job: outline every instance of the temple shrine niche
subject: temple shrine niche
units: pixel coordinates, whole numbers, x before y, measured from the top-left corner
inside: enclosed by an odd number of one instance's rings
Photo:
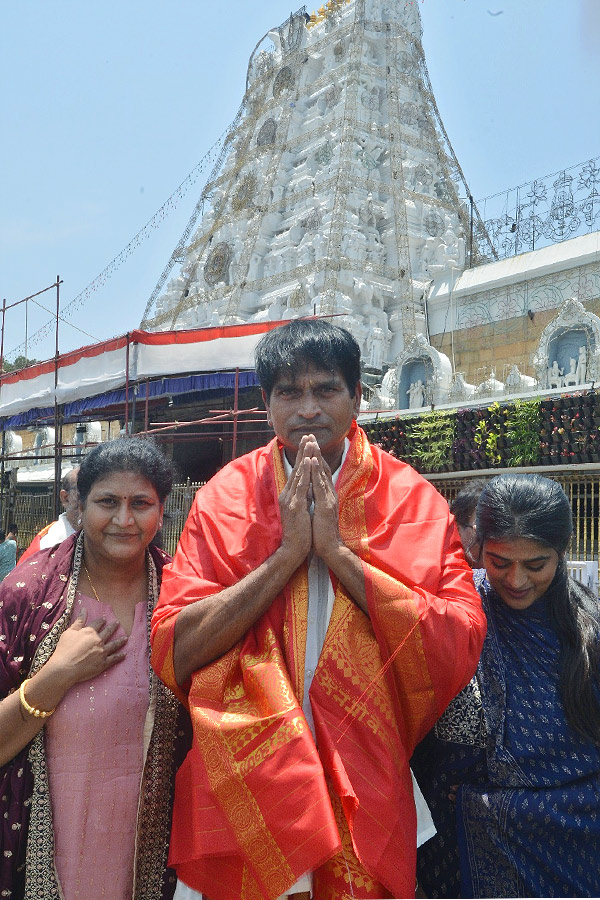
[[[409,343],[403,353],[398,356],[393,367],[395,374],[394,383],[396,387],[396,409],[416,410],[431,406],[436,406],[447,401],[452,378],[452,369],[449,359],[430,345],[423,335],[417,335]]]
[[[600,372],[600,318],[594,314],[587,312],[581,302],[575,298],[569,298],[561,307],[557,315],[546,327],[542,333],[534,359],[534,364],[540,385],[547,389],[577,388],[596,381]]]

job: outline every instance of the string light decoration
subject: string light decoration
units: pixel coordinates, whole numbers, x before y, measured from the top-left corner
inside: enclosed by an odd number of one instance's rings
[[[227,129],[213,145],[160,208],[137,233],[121,252],[114,257],[92,282],[61,310],[61,320],[70,325],[67,318],[82,309],[86,303],[133,254],[144,241],[159,228],[167,217],[179,204],[189,191],[197,182],[206,169],[217,157],[227,131]],[[27,341],[27,349],[40,344],[55,328],[55,319],[52,318],[32,334]],[[24,342],[7,352],[6,356],[12,358],[24,353],[26,346]],[[197,206],[197,214],[193,217],[194,224],[202,211],[204,199],[203,197]]]

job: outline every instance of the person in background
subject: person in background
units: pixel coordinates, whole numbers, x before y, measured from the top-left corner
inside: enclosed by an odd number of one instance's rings
[[[0,581],[2,581],[16,565],[16,557],[17,547],[16,540],[7,537],[5,531],[0,531]]]
[[[455,517],[464,552],[467,560],[473,569],[481,568],[480,544],[477,539],[476,526],[476,507],[482,491],[487,483],[486,479],[477,478],[471,480],[462,488],[450,505],[450,511]]]
[[[77,900],[166,900],[174,895],[175,877],[167,865],[174,771],[187,750],[185,711],[149,668],[148,630],[167,555],[150,544],[162,520],[163,505],[172,485],[171,465],[150,440],[132,437],[101,444],[86,455],[79,472],[82,530],[17,567],[0,586],[0,897]]]
[[[22,554],[19,559],[19,564],[25,561],[40,549],[51,547],[60,543],[75,532],[79,526],[79,495],[77,487],[77,481],[79,465],[68,471],[62,478],[61,482],[60,499],[65,511],[60,514],[57,520],[44,527],[31,542],[29,546]]]
[[[325,320],[295,320],[266,334],[256,350],[256,369],[275,439],[229,464],[198,492],[163,587],[152,625],[152,665],[189,708],[194,728],[193,748],[178,773],[170,858],[179,875],[177,898],[204,892],[212,900],[249,897],[273,900],[281,895],[332,899],[415,896],[417,820],[409,760],[412,749],[474,672],[485,632],[485,620],[448,506],[439,493],[409,466],[372,445],[355,421],[361,400],[360,349],[348,331]]]
[[[452,702],[413,756],[412,763],[433,815],[438,834],[419,850],[418,878],[426,897],[600,897],[600,622],[598,598],[568,575],[565,555],[573,532],[570,503],[558,483],[537,475],[506,474],[495,478],[483,490],[477,508],[477,533],[482,545],[485,570],[475,574],[488,620],[488,631],[475,678]]]

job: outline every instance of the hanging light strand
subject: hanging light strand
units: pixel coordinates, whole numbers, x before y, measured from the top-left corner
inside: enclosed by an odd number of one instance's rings
[[[217,155],[225,136],[231,130],[229,125],[205,155],[160,208],[140,230],[120,253],[115,256],[96,278],[87,285],[62,311],[61,321],[66,321],[65,316],[71,315],[82,308],[92,295],[105,284],[108,280],[120,267],[159,226],[176,207],[198,179],[207,166],[211,164]],[[32,334],[27,340],[8,352],[6,357],[14,357],[23,353],[26,348],[38,345],[47,337],[55,326],[54,317]]]

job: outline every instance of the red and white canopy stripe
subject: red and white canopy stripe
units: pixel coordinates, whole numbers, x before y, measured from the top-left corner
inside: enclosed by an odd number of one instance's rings
[[[254,368],[253,354],[257,343],[265,333],[284,323],[277,321],[200,329],[159,332],[136,331],[96,344],[83,347],[59,357],[57,383],[55,388],[55,360],[49,360],[16,372],[3,375],[0,384],[0,416],[10,416],[33,409],[66,403],[122,387],[125,383],[169,375]]]

